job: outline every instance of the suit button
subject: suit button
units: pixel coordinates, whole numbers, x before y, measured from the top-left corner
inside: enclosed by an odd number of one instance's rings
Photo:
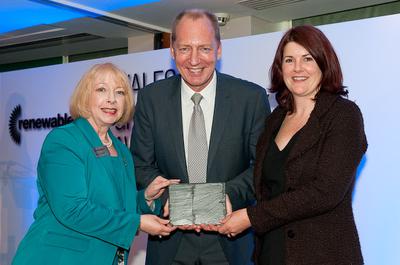
[[[290,238],[294,238],[295,236],[295,234],[293,230],[288,230],[287,232],[287,236]]]

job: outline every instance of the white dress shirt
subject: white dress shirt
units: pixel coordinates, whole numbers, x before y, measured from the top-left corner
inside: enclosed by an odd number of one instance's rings
[[[200,103],[203,113],[205,121],[205,125],[207,141],[207,146],[209,147],[213,118],[215,102],[216,90],[216,72],[214,71],[212,79],[208,85],[201,91],[199,92],[203,97]],[[192,95],[196,92],[191,89],[185,82],[182,78],[181,87],[182,118],[183,132],[185,151],[185,157],[187,162],[188,156],[188,139],[189,127],[194,105],[193,101],[191,99]]]

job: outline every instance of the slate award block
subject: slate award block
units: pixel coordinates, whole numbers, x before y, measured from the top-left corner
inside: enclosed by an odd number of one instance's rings
[[[169,200],[170,220],[173,225],[200,224],[218,224],[226,215],[225,187],[225,183],[201,183],[197,184],[181,184],[171,185],[169,188]]]

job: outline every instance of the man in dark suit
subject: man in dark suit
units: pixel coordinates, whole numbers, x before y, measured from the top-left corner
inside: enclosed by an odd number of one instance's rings
[[[258,85],[216,72],[215,65],[221,54],[220,34],[216,17],[205,10],[186,10],[178,15],[173,24],[171,40],[171,54],[181,75],[150,84],[138,94],[134,128],[132,134],[132,151],[134,158],[138,185],[142,188],[147,186],[154,178],[160,175],[166,178],[180,178],[182,183],[212,182],[225,182],[228,214],[233,210],[245,207],[254,202],[254,194],[252,185],[253,163],[257,139],[264,126],[264,121],[270,110],[265,90]],[[253,248],[253,237],[249,230],[234,238],[219,235],[203,226],[203,230],[199,232],[199,226],[191,226],[198,231],[180,229],[167,238],[149,237],[146,261],[147,265],[201,264],[212,265],[244,265],[251,264],[251,256]],[[203,181],[196,178],[197,173],[202,172],[203,167]],[[164,209],[168,213],[168,203]]]

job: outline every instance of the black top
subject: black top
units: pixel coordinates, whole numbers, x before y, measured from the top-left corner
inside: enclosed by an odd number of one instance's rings
[[[290,151],[296,140],[298,133],[296,133],[282,150],[279,149],[275,142],[275,137],[277,133],[271,139],[271,143],[264,160],[262,168],[262,172],[263,182],[268,191],[268,196],[267,201],[270,200],[284,192],[285,188],[285,176],[284,171],[285,163]],[[285,254],[284,239],[284,232],[282,228],[278,228],[273,230],[272,230],[265,234],[262,241],[261,254],[259,258],[260,264],[267,265],[281,265],[285,264],[284,259]]]

